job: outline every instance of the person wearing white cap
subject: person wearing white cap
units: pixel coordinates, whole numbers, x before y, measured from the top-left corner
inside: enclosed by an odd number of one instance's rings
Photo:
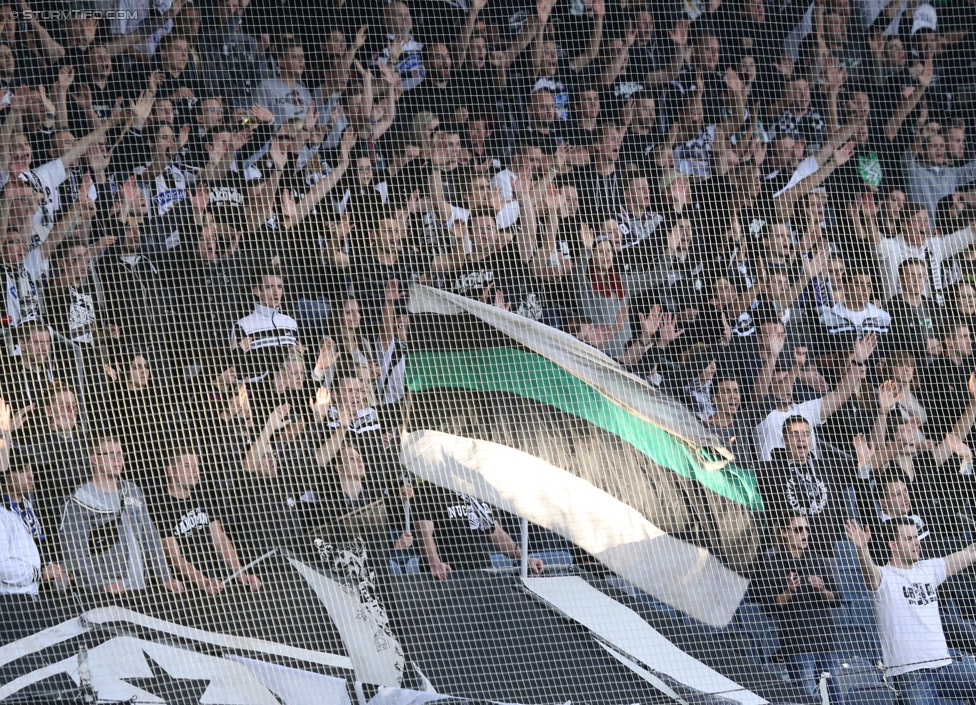
[[[915,36],[920,30],[928,30],[934,32],[937,30],[937,13],[935,9],[931,4],[924,3],[917,6],[913,13],[913,20],[910,35]]]

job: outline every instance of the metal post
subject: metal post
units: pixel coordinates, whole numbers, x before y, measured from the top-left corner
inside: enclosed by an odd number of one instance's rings
[[[823,671],[819,683],[819,688],[822,705],[830,705],[830,702],[828,690],[828,681],[832,676],[831,672]]]
[[[523,579],[528,578],[528,520],[525,518],[521,518],[521,532],[520,541],[521,559],[520,574]]]

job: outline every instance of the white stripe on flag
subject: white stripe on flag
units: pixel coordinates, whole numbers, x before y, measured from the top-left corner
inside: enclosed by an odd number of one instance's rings
[[[680,649],[647,623],[639,614],[595,588],[578,576],[522,579],[528,590],[553,607],[584,626],[619,651],[649,668],[697,691],[727,698],[746,705],[765,705],[768,701],[717,672]]]
[[[662,601],[711,626],[721,628],[728,624],[746,592],[748,580],[725,567],[707,550],[673,538],[648,521],[640,512],[577,476],[529,454],[499,444],[427,430],[404,434],[400,457],[411,472],[433,484],[470,495],[559,534],[589,552],[622,577]]]

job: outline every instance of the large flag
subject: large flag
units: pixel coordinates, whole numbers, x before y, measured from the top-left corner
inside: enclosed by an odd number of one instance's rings
[[[744,577],[754,558],[758,538],[751,514],[762,507],[753,472],[732,465],[719,443],[685,407],[658,392],[603,354],[565,333],[486,304],[421,285],[410,288],[411,342],[407,365],[407,397],[402,457],[410,471],[434,484],[468,494],[550,529],[589,552],[619,575],[684,613],[718,628],[728,624],[749,584]]]

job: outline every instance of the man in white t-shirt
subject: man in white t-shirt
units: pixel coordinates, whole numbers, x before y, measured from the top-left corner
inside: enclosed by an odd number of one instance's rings
[[[784,421],[793,416],[801,416],[808,421],[812,430],[822,424],[840,408],[851,396],[866,374],[865,362],[876,349],[877,339],[875,333],[869,333],[855,344],[846,372],[833,390],[821,397],[799,403],[793,403],[793,388],[800,371],[797,363],[789,370],[777,370],[773,375],[770,391],[777,405],[754,429],[756,454],[761,461],[771,461],[773,450],[784,447],[783,433]],[[816,456],[816,439],[814,435],[812,450]]]
[[[964,570],[976,561],[976,544],[943,558],[920,561],[921,549],[915,522],[907,517],[896,517],[883,524],[884,539],[890,551],[889,563],[881,568],[875,564],[868,549],[871,533],[852,520],[847,521],[847,535],[856,547],[867,589],[873,594],[886,674],[898,691],[900,701],[905,705],[934,705],[939,698],[976,700],[976,668],[963,661],[954,661],[950,656],[941,621],[937,589],[947,578]]]
[[[29,140],[23,133],[15,134],[11,139],[12,147],[8,169],[11,176],[16,175],[20,181],[28,184],[35,193],[39,194],[40,201],[33,219],[33,232],[35,244],[40,244],[46,241],[56,222],[56,212],[61,209],[58,187],[67,179],[67,170],[80,160],[94,141],[103,137],[119,120],[121,113],[114,113],[110,119],[104,121],[97,129],[74,141],[58,158],[34,167],[31,166],[33,156]],[[88,190],[89,198],[94,201],[97,195],[97,190],[93,183]]]
[[[905,259],[912,258],[921,259],[927,263],[927,279],[923,295],[937,302],[940,307],[944,305],[943,291],[958,278],[958,272],[954,272],[954,257],[962,252],[974,242],[973,230],[968,227],[945,236],[931,235],[930,213],[922,203],[908,203],[905,208],[903,216],[904,228],[901,234],[881,240],[877,246],[877,255],[879,260],[884,302],[899,293],[898,268]]]

